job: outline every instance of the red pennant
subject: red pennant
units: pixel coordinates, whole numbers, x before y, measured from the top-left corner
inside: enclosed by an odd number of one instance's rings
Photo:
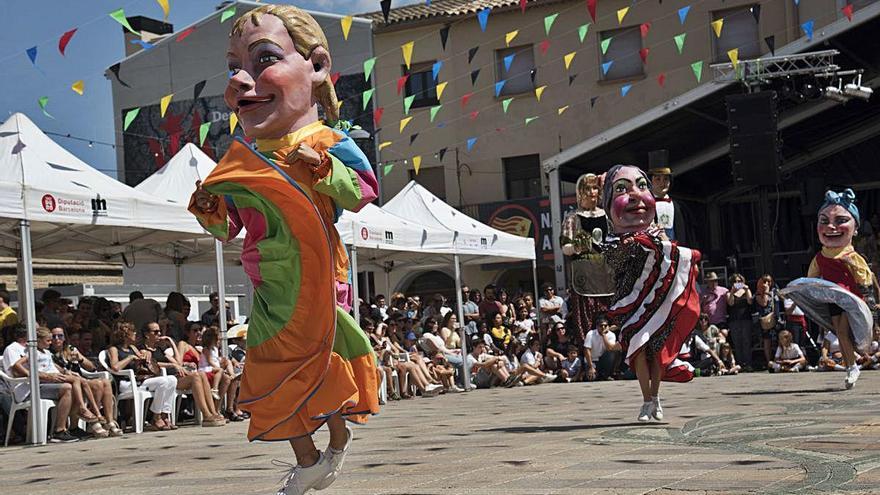
[[[649,48],[642,48],[639,52],[643,64],[647,64],[647,59],[649,52]]]
[[[470,113],[470,120],[475,120],[477,117],[479,113],[479,111],[474,111]]]
[[[539,47],[541,51],[542,55],[546,56],[547,50],[548,50],[550,45],[550,41],[548,40],[544,40],[540,43]]]
[[[666,78],[666,74],[665,73],[661,73],[657,78],[658,84],[662,87],[664,87]]]
[[[641,37],[644,38],[646,37],[651,27],[651,23],[650,22],[646,22],[640,25]]]
[[[61,37],[59,41],[59,45],[58,46],[60,52],[64,57],[66,48],[69,42],[77,30],[77,27],[71,30],[64,33]]]
[[[191,27],[187,29],[178,34],[176,38],[176,42],[181,42],[187,37],[195,31],[195,27]]]
[[[379,107],[374,110],[373,121],[374,119],[374,127],[378,128],[380,124],[384,111],[384,107]]]
[[[596,22],[596,18],[597,0],[587,0],[587,6],[590,14],[594,22]]]
[[[853,13],[854,9],[853,4],[848,4],[843,8],[841,9],[850,22],[852,21]]]
[[[524,13],[525,13],[527,2],[527,0],[520,0],[519,3],[520,8],[523,14]]]
[[[461,104],[462,108],[466,106],[473,93],[467,93],[461,97]]]
[[[341,72],[337,72],[331,75],[331,82],[335,87],[335,85],[340,77],[341,76]]]
[[[397,94],[400,95],[402,90],[406,83],[409,77],[409,74],[406,74],[398,79],[397,84]]]

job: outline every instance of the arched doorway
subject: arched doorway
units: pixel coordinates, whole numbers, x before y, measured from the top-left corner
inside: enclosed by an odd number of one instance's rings
[[[449,300],[454,300],[455,292],[455,283],[454,278],[440,271],[433,270],[420,273],[413,278],[405,285],[404,294],[409,297],[418,295],[423,305],[430,300],[434,294],[439,293],[445,296]]]

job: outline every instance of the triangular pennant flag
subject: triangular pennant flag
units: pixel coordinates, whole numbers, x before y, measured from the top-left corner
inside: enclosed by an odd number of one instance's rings
[[[211,121],[204,123],[200,125],[199,130],[199,147],[203,146],[211,126]]]
[[[229,121],[229,131],[230,135],[233,135],[236,127],[238,123],[238,118],[236,113],[231,111]]]
[[[520,8],[522,13],[525,13],[526,8],[527,4],[527,0],[519,0],[519,2]]]
[[[558,115],[560,115],[566,111],[569,107],[570,106],[566,105],[565,106],[558,108],[557,113],[558,111]]]
[[[468,54],[468,64],[472,63],[472,61],[475,55],[478,51],[479,49],[479,45],[469,49]]]
[[[364,61],[363,66],[365,77],[365,81],[369,81],[376,62],[376,57],[372,57]]]
[[[647,58],[649,54],[650,50],[648,47],[640,49],[639,54],[643,64],[647,64]]]
[[[533,121],[538,119],[540,117],[538,116],[532,116],[534,117],[529,117],[525,118],[525,126],[526,126]]]
[[[206,84],[206,80],[203,80],[199,82],[194,86],[194,94],[193,98],[194,100],[198,100]]]
[[[444,91],[448,83],[449,82],[443,81],[445,82],[439,83],[436,87],[436,91],[438,100],[443,97],[442,96]]]
[[[47,96],[43,96],[38,99],[38,103],[40,107],[43,114],[48,117],[52,119],[54,119],[54,117],[47,112],[46,107],[48,103],[49,99],[49,97]]]
[[[80,95],[84,95],[84,82],[83,80],[79,80],[74,82],[71,86],[72,90]]]
[[[152,49],[154,46],[153,44],[139,39],[135,39],[128,41],[132,44],[139,45],[144,51]]]
[[[440,150],[439,151],[437,155],[440,162],[442,162],[447,151],[447,148],[445,147]]]
[[[613,64],[613,60],[610,60],[610,61],[603,63],[602,66],[603,75],[607,75],[608,71],[612,65]]]
[[[374,127],[378,128],[381,122],[382,117],[384,113],[384,107],[380,107],[375,109],[373,113]]]
[[[391,145],[393,143],[390,141],[386,141],[381,143],[380,143],[378,147],[378,150],[381,151],[385,148]]]
[[[225,22],[227,20],[233,17],[236,13],[236,8],[233,4],[233,6],[223,11],[220,18],[220,22],[221,24]]]
[[[168,0],[156,0],[162,9],[163,13],[163,17],[165,21],[167,21],[169,16],[170,10],[170,6],[168,2]]]
[[[632,84],[627,84],[622,86],[621,86],[620,90],[622,98],[623,97],[625,97],[631,88],[632,86]]]
[[[539,47],[541,52],[543,56],[546,56],[546,54],[548,50],[550,45],[550,41],[546,39],[540,43]]]
[[[410,136],[410,146],[412,145],[419,135],[419,133],[415,133]]]
[[[535,88],[535,94],[538,102],[540,102],[542,97],[543,93],[547,87],[548,86],[544,85],[537,88]]]
[[[544,19],[545,35],[548,36],[551,29],[555,21],[559,14],[555,13],[545,17]]]
[[[569,75],[569,79],[568,83],[570,87],[571,86],[576,78],[578,74],[572,74],[574,75]]]
[[[813,37],[814,27],[814,20],[809,20],[804,22],[801,26],[808,40],[811,41]]]
[[[412,54],[414,46],[414,41],[410,41],[402,45],[401,46],[402,53],[406,68],[409,70],[411,64]]]
[[[628,13],[629,7],[625,7],[620,9],[617,11],[617,16],[619,24],[619,25],[623,23],[622,22],[627,13]]]
[[[362,110],[365,110],[369,103],[374,93],[374,89],[372,87],[371,89],[365,90],[362,94]]]
[[[128,87],[132,87],[126,83],[120,78],[119,74],[121,66],[119,62],[109,67],[109,69],[115,76],[118,82],[123,86]]]
[[[403,131],[408,124],[412,119],[414,117],[406,117],[400,120],[399,128],[399,132],[402,134]]]
[[[750,10],[753,15],[755,19],[756,23],[760,23],[761,4],[756,4],[751,7]]]
[[[508,109],[511,102],[512,102],[514,98],[510,97],[511,98],[504,99],[502,102],[503,110],[505,114],[508,112]]]
[[[716,35],[716,37],[720,38],[723,27],[724,20],[723,18],[715,20],[711,24],[712,28]]]
[[[121,8],[109,13],[108,15],[125,28],[130,32],[136,35],[140,34],[131,27],[124,13],[124,9]]]
[[[126,131],[132,122],[137,116],[139,113],[140,109],[139,107],[128,111],[125,115],[123,125],[123,130]]]
[[[666,86],[665,85],[666,75],[665,73],[660,73],[657,78],[658,84],[662,87]]]
[[[771,55],[775,55],[775,36],[771,35],[772,36],[765,37],[764,40],[769,49],[771,53]]]
[[[680,23],[683,25],[688,15],[689,11],[691,7],[690,5],[683,7],[678,10],[678,14],[680,19]]]
[[[60,38],[58,47],[60,52],[64,57],[66,48],[73,36],[76,32],[78,28],[75,28],[66,32]]]
[[[380,0],[380,3],[384,21],[385,24],[388,24],[391,5],[391,0]]]
[[[473,93],[467,93],[461,97],[461,107],[464,108],[467,104],[470,98],[472,97]]]
[[[397,80],[397,94],[400,95],[402,90],[404,87],[409,77],[409,74],[406,74],[402,76]]]
[[[443,65],[443,61],[442,60],[434,63],[432,67],[432,77],[435,82],[437,82],[439,76],[439,72],[441,69]]]
[[[32,65],[36,65],[37,50],[38,50],[37,46],[33,46],[33,47],[26,49],[26,53],[28,57],[32,63]]]
[[[584,39],[588,32],[591,23],[587,23],[578,27],[578,34],[580,43],[583,43]]]
[[[727,54],[729,59],[733,65],[734,70],[736,70],[738,63],[738,48],[734,48],[732,49],[727,51]]]
[[[418,156],[414,156],[412,159],[414,170],[416,175],[418,175],[421,164],[422,157],[420,155]]]
[[[467,141],[467,151],[471,151],[477,140],[477,138],[475,137],[473,138],[469,138]]]
[[[613,38],[612,36],[601,41],[600,44],[601,51],[603,55],[606,54],[607,51]]]
[[[160,117],[164,118],[164,116],[171,101],[173,96],[173,93],[162,97],[160,100]],[[232,112],[231,115],[235,115]]]
[[[506,80],[501,80],[495,83],[495,98],[499,97],[502,90],[506,82]]]
[[[431,107],[430,112],[430,122],[433,123],[437,114],[442,107],[442,103],[441,105],[438,105]]]
[[[488,18],[491,10],[490,8],[485,8],[481,10],[477,13],[478,21],[481,29],[484,33],[486,31]]]
[[[675,36],[674,39],[677,48],[680,55],[682,52],[683,48],[687,34],[688,33],[682,33],[680,34]]]
[[[415,96],[416,95],[410,95],[412,96],[405,97],[404,100],[404,110],[406,115],[410,114],[409,113],[410,108],[414,100]]]
[[[594,23],[596,20],[597,0],[587,0],[587,7],[591,17]]]
[[[343,34],[344,40],[348,41],[347,40],[352,24],[353,20],[353,16],[349,15],[340,19],[340,22]]]
[[[512,41],[517,37],[519,30],[515,30],[510,32],[506,33],[505,38],[506,46],[509,47],[511,42]]]
[[[505,71],[509,71],[516,54],[515,53],[511,53],[503,58],[504,65],[505,69]]]
[[[383,177],[388,175],[392,172],[394,165],[394,163],[388,163],[384,165],[383,170]]]
[[[591,108],[593,108],[594,107],[596,102],[599,98],[599,96],[593,96],[595,97],[591,97],[590,102]]]
[[[449,25],[448,25],[441,28],[440,33],[442,47],[445,52],[446,48],[450,27]]]
[[[475,120],[479,114],[479,111],[472,111],[469,116],[470,120]]]
[[[849,4],[847,5],[841,9],[844,14],[850,22],[852,21],[854,9],[853,4]]]
[[[572,61],[577,53],[578,52],[574,51],[569,53],[564,56],[564,63],[566,70],[569,70]]]
[[[701,82],[701,77],[702,73],[703,63],[702,61],[698,61],[693,63],[692,62],[691,67],[693,72],[696,78],[698,83]]]
[[[641,23],[640,28],[641,36],[642,38],[646,38],[650,30],[651,24],[650,22],[646,22],[642,24]]]
[[[476,84],[475,83],[479,75],[480,71],[480,69],[476,69],[476,70],[471,71],[471,74],[472,86]]]
[[[179,33],[175,39],[176,42],[181,42],[195,31],[195,28],[196,27],[192,26]]]

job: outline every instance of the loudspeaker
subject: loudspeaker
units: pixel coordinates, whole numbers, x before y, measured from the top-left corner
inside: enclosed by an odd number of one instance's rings
[[[781,145],[778,135],[778,113],[776,103],[776,93],[772,91],[761,92],[741,95],[731,95],[726,97],[730,144],[730,154],[735,185],[774,185],[780,181],[779,176]]]

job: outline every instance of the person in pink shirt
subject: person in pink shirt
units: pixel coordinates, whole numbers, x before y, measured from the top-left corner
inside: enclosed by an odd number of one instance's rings
[[[727,301],[726,296],[728,292],[727,288],[720,286],[718,282],[719,278],[715,272],[709,272],[704,279],[706,286],[700,295],[701,311],[709,316],[709,324],[715,325],[721,328],[727,328]]]

